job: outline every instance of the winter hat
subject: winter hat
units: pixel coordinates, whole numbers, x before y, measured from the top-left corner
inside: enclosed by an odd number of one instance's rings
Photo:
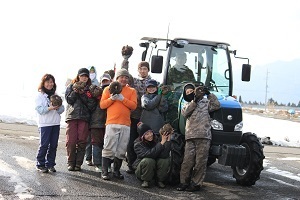
[[[147,81],[145,85],[146,87],[146,88],[150,86],[158,87],[156,86],[158,86],[158,82],[156,80],[152,79],[151,79]]]
[[[147,131],[152,130],[147,124],[141,123],[139,125],[138,123],[137,132],[138,132],[140,137],[142,137]]]
[[[111,80],[111,76],[107,73],[104,73],[100,78],[100,82],[102,82],[104,80]]]
[[[116,72],[116,78],[117,80],[119,76],[127,76],[129,78],[130,77],[129,72],[125,69],[123,68],[119,70]]]
[[[78,76],[87,75],[89,78],[89,70],[86,68],[81,68],[80,70],[79,68],[78,75]]]
[[[149,72],[150,68],[149,70],[149,63],[145,61],[143,61],[138,64],[138,68],[145,67],[147,67]]]
[[[89,71],[92,72],[90,71],[94,71],[95,74],[96,71],[94,66],[91,66]]]

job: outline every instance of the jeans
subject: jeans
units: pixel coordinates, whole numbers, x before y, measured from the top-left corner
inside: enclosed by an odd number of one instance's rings
[[[37,155],[37,161],[36,166],[39,167],[44,167],[42,166],[48,167],[52,167],[56,165],[55,161],[58,143],[59,136],[60,130],[60,125],[56,125],[54,126],[40,127],[39,130],[40,134],[40,138],[39,147]]]

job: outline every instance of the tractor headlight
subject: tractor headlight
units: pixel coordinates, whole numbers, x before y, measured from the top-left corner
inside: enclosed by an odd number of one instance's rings
[[[243,122],[241,120],[241,122],[235,125],[234,131],[242,131],[243,126]]]
[[[219,122],[217,120],[213,120],[212,119],[211,124],[212,129],[217,130],[223,130],[223,125]]]

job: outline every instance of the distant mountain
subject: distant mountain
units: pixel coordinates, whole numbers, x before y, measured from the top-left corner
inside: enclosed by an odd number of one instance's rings
[[[277,103],[281,103],[285,104],[290,103],[294,103],[297,105],[300,100],[300,59],[299,59],[288,62],[280,61],[261,66],[252,66],[251,73],[251,82],[241,82],[241,70],[234,70],[234,84],[233,95],[241,96],[243,101],[254,101],[265,103],[266,87],[266,79],[267,81],[267,99],[273,98]]]

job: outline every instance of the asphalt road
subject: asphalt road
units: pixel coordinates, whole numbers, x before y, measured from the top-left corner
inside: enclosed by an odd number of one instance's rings
[[[35,158],[38,146],[38,134],[37,127],[18,124],[8,124],[0,123],[0,200],[13,199],[140,199],[229,199],[300,199],[300,148],[291,148],[271,146],[264,146],[264,152],[265,156],[264,165],[265,169],[262,172],[260,180],[253,186],[249,187],[245,187],[237,185],[233,177],[231,168],[222,166],[216,163],[208,168],[203,190],[193,193],[176,191],[175,186],[168,186],[164,189],[159,189],[154,184],[151,188],[145,189],[140,187],[140,182],[133,175],[125,174],[126,164],[124,161],[121,170],[125,176],[125,180],[117,180],[105,181],[100,178],[100,174],[94,171],[93,167],[83,164],[81,172],[71,172],[67,171],[65,144],[65,129],[61,130],[57,160],[56,173],[43,174],[36,171],[35,166]]]

